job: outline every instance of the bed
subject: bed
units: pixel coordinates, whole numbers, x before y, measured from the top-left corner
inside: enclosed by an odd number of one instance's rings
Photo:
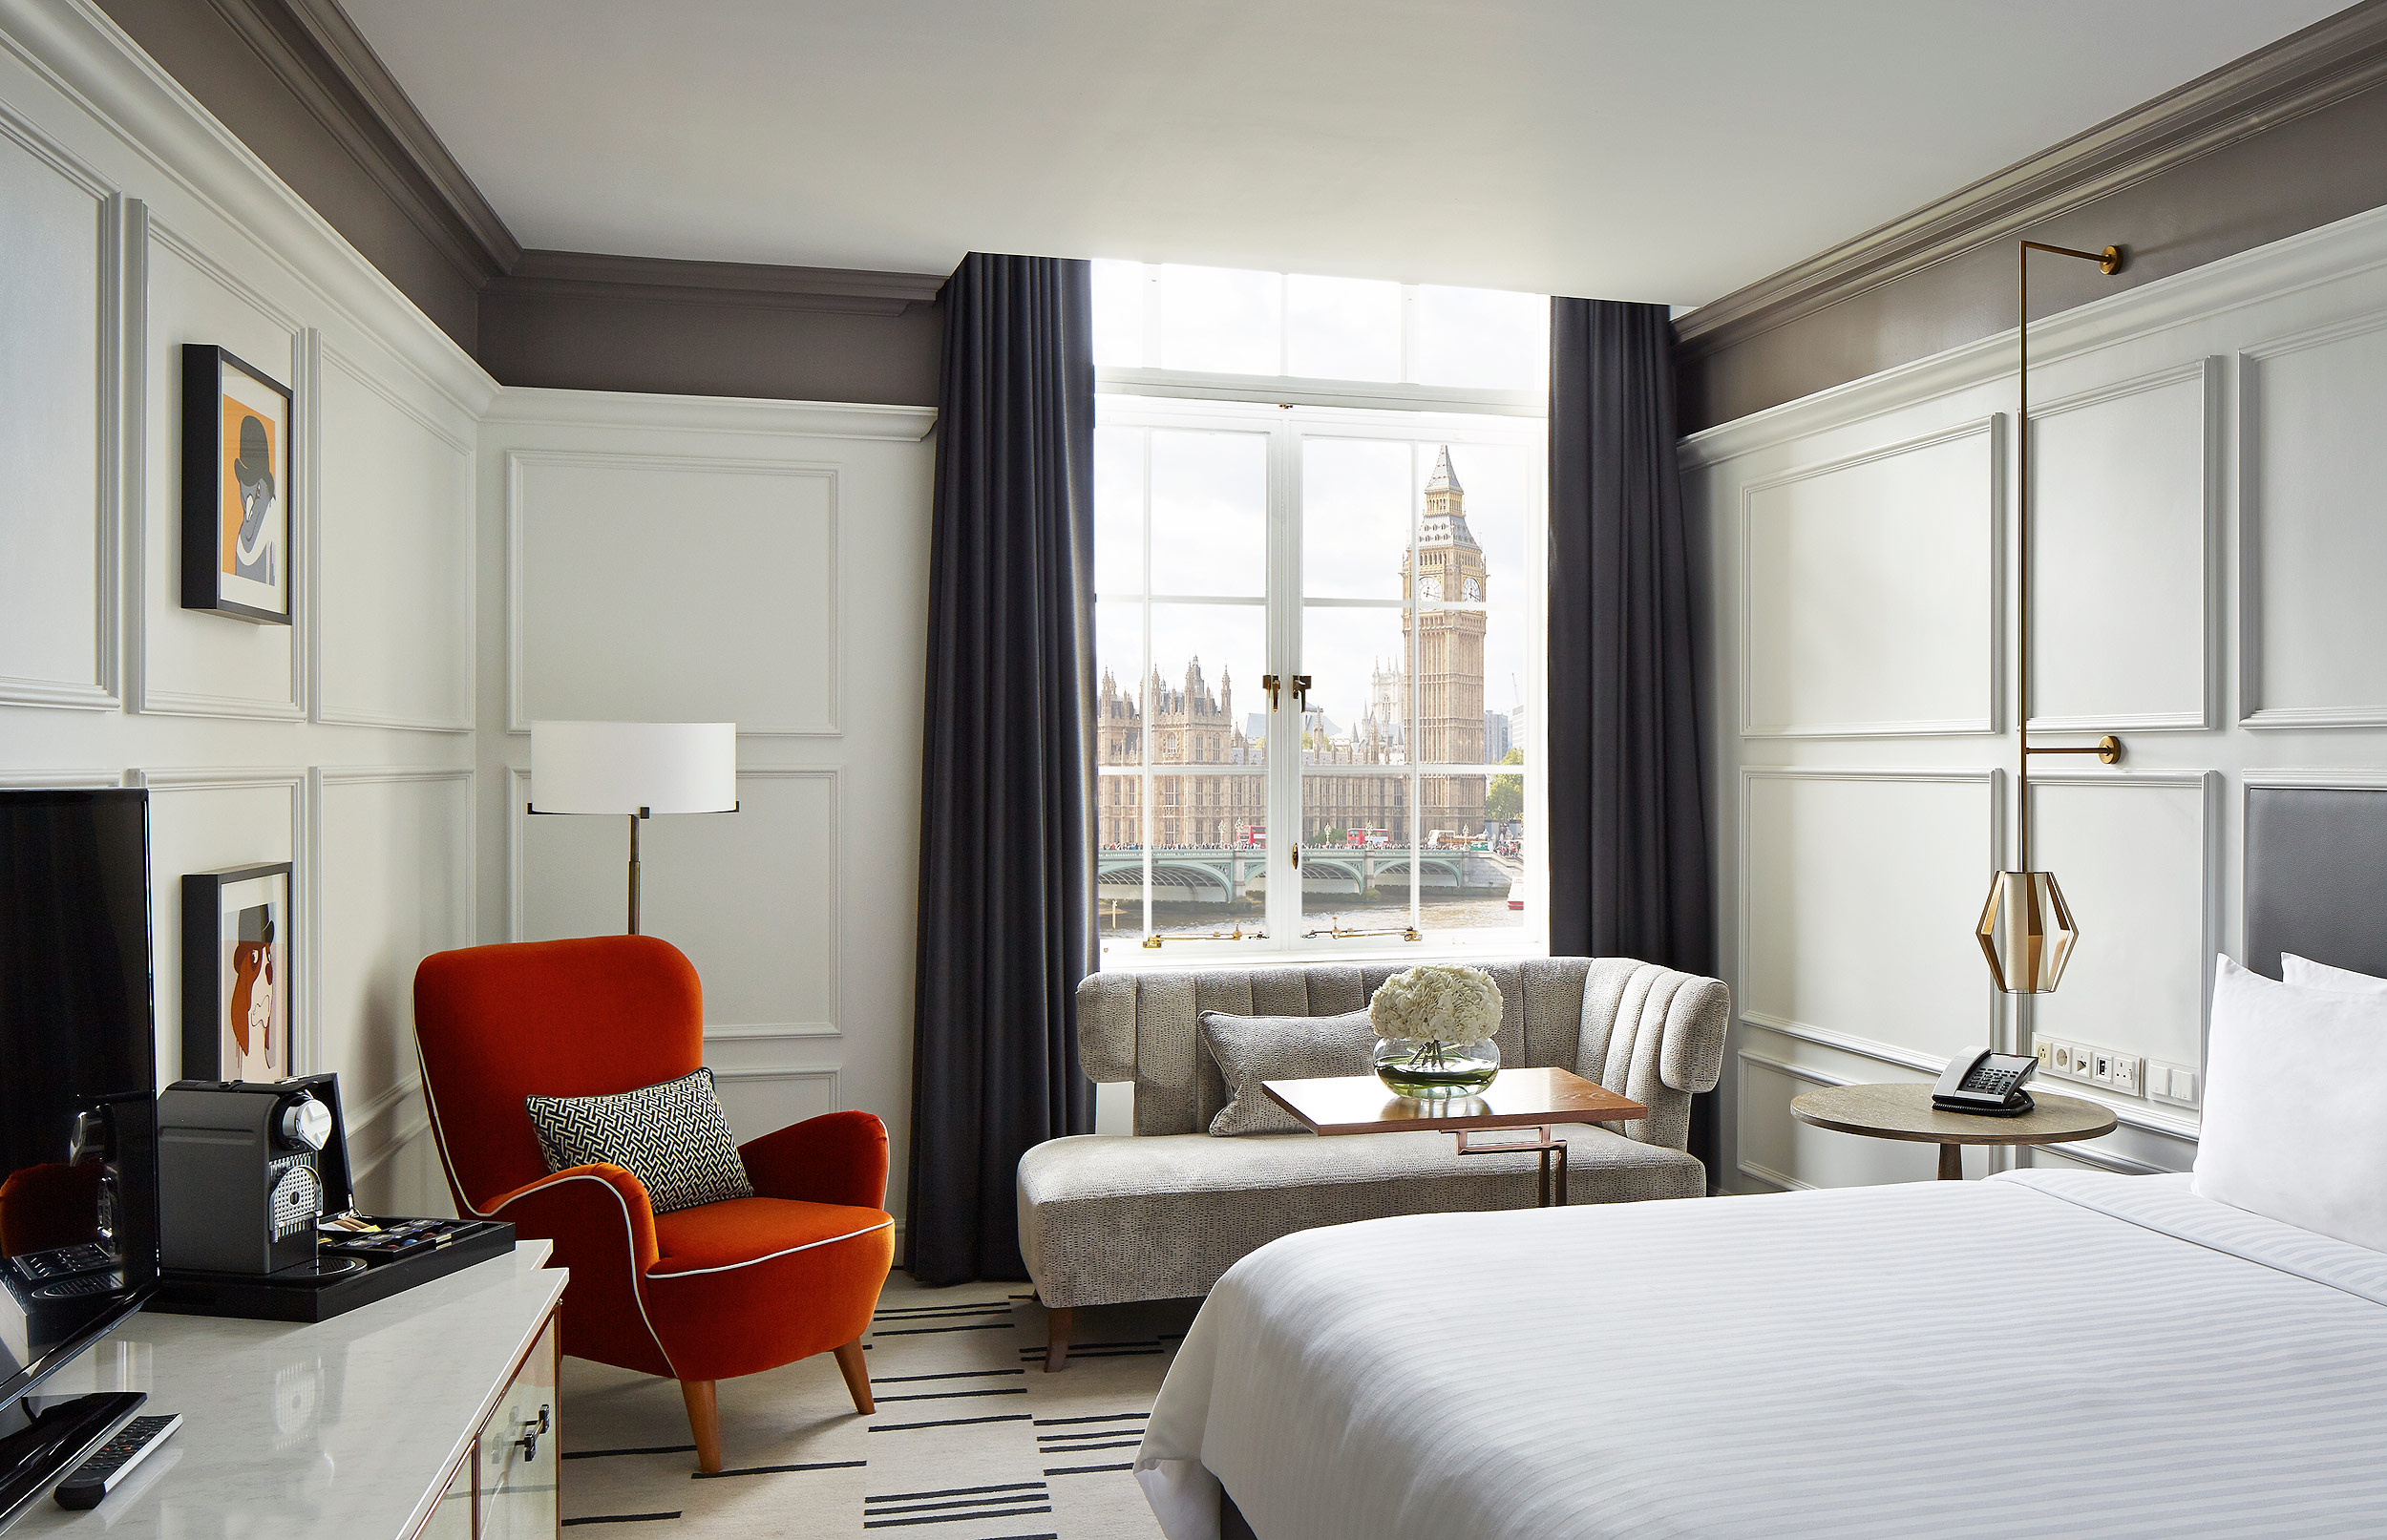
[[[1256,1534],[1263,1540],[1601,1540],[1618,1536],[2337,1535],[2387,1532],[2387,1255],[2195,1195],[2188,1178],[2030,1170],[1974,1183],[1932,1183],[1568,1211],[1422,1215],[1300,1233],[1245,1258],[1217,1284],[1180,1348],[1134,1466],[1169,1540]],[[2283,947],[2387,974],[2372,895],[2387,846],[2387,792],[2262,788],[2249,792],[2246,885],[2249,960],[2275,969]]]

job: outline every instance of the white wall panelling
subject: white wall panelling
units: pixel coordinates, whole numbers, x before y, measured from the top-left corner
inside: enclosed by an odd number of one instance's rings
[[[2208,357],[2033,408],[2033,731],[2204,729],[2213,726],[2219,627],[2214,623],[2221,359]]]
[[[1996,1025],[1994,1002],[1969,925],[1941,925],[1938,916],[1977,904],[2000,845],[1999,771],[1742,767],[1739,1014],[1744,1023],[1935,1074],[1951,1054],[1991,1039]]]
[[[1741,724],[1746,737],[1796,737],[1983,733],[1995,730],[2001,659],[1996,551],[2002,416],[1995,415],[1749,482],[1743,491]]]
[[[1801,1077],[1912,1079],[1963,1042],[2020,1044],[2029,1029],[2178,1062],[2200,1062],[2212,951],[2240,943],[2244,786],[2387,784],[2387,613],[2376,595],[2387,557],[2376,423],[2387,416],[2387,208],[2079,306],[2033,325],[2036,733],[2120,732],[2127,749],[2123,768],[2050,760],[2035,765],[2035,864],[2060,873],[2083,935],[2060,991],[2029,1003],[1994,997],[1981,1017],[1920,1003],[1956,997],[1960,965],[1988,993],[1972,939],[1989,867],[2013,859],[2010,810],[1988,860],[1912,774],[1964,777],[2014,764],[2017,679],[1998,680],[1987,710],[1977,706],[1987,660],[1951,645],[1944,619],[1886,639],[1806,594],[1768,601],[1814,554],[1784,545],[1814,499],[1818,551],[1881,546],[1919,532],[1940,542],[1912,559],[1934,581],[1976,558],[1975,527],[1995,528],[1992,566],[2007,574],[1992,633],[2011,639],[2017,599],[2011,433],[1990,519],[1938,516],[1897,527],[1888,515],[1912,499],[1894,481],[1842,472],[1907,460],[1922,468],[2016,404],[2012,332],[1700,432],[1681,445],[1691,538],[1709,573],[1703,595],[1722,968],[1741,1008],[1720,1125],[1726,1184],[1750,1188],[1897,1178],[1893,1156],[1853,1152],[1873,1141],[1817,1142],[1786,1123]],[[2123,1126],[2094,1146],[2036,1158],[2120,1171],[2184,1169],[2194,1157],[2194,1112],[2066,1083],[2053,1088],[2108,1101]],[[1936,685],[1863,648],[1930,655]],[[1837,590],[1851,609],[1882,580],[1871,565]],[[1962,737],[1947,724],[1986,718],[1996,731]],[[1989,799],[2010,809],[2013,778],[2002,774]]]
[[[842,639],[837,474],[833,465],[731,457],[519,450],[507,454],[509,729],[526,732],[534,719],[737,720],[741,736],[834,737],[841,731]]]
[[[94,172],[0,104],[0,205],[24,212],[8,222],[8,259],[0,264],[0,337],[6,337],[12,366],[0,383],[0,462],[11,466],[9,559],[0,564],[0,703],[108,710],[116,708],[120,390],[125,206]]]
[[[644,929],[680,944],[703,978],[707,1054],[741,1138],[846,1106],[885,1120],[895,1153],[889,1201],[900,1213],[909,1103],[914,922],[933,413],[918,410],[509,389],[480,427],[479,755],[485,770],[483,891],[507,897],[483,914],[484,939],[620,933],[628,832],[623,819],[529,815],[529,745],[518,730],[541,716],[735,720],[740,726],[739,813],[654,818],[643,832]]]
[[[130,784],[151,790],[154,999],[162,1074],[180,1071],[180,877],[187,873],[274,859],[292,861],[294,1044],[302,1065],[342,1072],[369,1196],[416,1213],[444,1210],[391,1052],[416,948],[462,943],[474,936],[473,749],[467,739],[384,731],[390,724],[473,728],[476,421],[496,384],[87,0],[0,0],[0,452],[13,468],[0,520],[0,785]],[[292,385],[298,408],[289,499],[297,544],[297,626],[259,626],[180,609],[180,347],[185,341],[220,344]]]
[[[471,768],[330,767],[314,770],[311,854],[315,1009],[310,1012],[319,1062],[341,1065],[352,1156],[360,1175],[370,1175],[428,1127],[412,1035],[412,997],[414,967],[424,955],[472,944],[475,935],[475,772]]]
[[[255,624],[180,607],[182,346],[195,343],[219,345],[292,388],[298,425],[287,496],[291,527],[303,535],[308,521],[306,459],[313,443],[306,425],[320,420],[310,401],[314,382],[305,376],[302,322],[195,241],[168,226],[153,209],[149,224],[149,345],[144,369],[150,435],[137,563],[137,641],[133,698],[136,710],[159,714],[295,720],[304,715],[306,650],[297,640],[306,622],[306,574],[312,559],[305,538],[294,542],[292,595],[294,624]]]
[[[714,1066],[715,1083],[736,1140],[745,1142],[806,1118],[844,1109],[839,1085],[840,1075],[836,1068],[750,1068]]]
[[[466,733],[474,725],[475,452],[471,423],[454,424],[388,387],[365,363],[327,344],[315,369],[324,432],[355,451],[327,465],[319,455],[319,506],[312,523],[316,717],[317,721]]]
[[[2032,1033],[2201,1067],[2211,958],[2221,944],[2220,854],[2215,837],[2222,779],[2215,773],[2189,770],[2033,775],[2034,866],[2056,872],[2083,935],[2058,991],[2028,1000],[2025,1019]],[[2194,1112],[2104,1091],[2119,1114],[2137,1126],[2191,1139],[2197,1127]],[[2050,1088],[2071,1095],[2071,1086],[2051,1081]]]
[[[843,968],[840,776],[836,768],[742,770],[738,775],[739,812],[648,819],[642,836],[642,931],[671,941],[689,957],[704,981],[708,1035],[746,1041],[834,1037],[839,1033],[839,981]],[[602,816],[531,816],[526,811],[529,775],[512,771],[512,937],[526,940],[618,933],[625,924],[626,819]]]
[[[2387,499],[2371,449],[2387,416],[2387,308],[2247,348],[2241,355],[2244,487],[2241,505],[2242,725],[2258,728],[2387,728],[2387,605],[2380,602],[2381,575],[2387,575]]]

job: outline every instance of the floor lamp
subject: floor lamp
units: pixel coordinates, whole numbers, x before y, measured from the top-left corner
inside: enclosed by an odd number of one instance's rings
[[[532,814],[625,814],[631,823],[627,877],[627,933],[640,935],[640,824],[656,814],[736,812],[736,730],[734,723],[645,723],[593,721],[535,721],[532,726]]]

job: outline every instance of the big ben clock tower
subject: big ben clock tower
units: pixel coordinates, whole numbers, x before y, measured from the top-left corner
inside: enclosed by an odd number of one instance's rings
[[[1415,625],[1415,674],[1411,695],[1415,716],[1415,762],[1474,764],[1483,761],[1486,613],[1480,609],[1438,609],[1436,603],[1481,605],[1487,599],[1487,569],[1483,552],[1469,530],[1463,510],[1464,493],[1444,445],[1425,492],[1426,508],[1412,574],[1407,555],[1403,559],[1403,597],[1409,597],[1413,580],[1418,611],[1404,611],[1405,636]],[[1486,786],[1482,776],[1425,777],[1419,802],[1421,837],[1438,830],[1470,836],[1482,833]]]

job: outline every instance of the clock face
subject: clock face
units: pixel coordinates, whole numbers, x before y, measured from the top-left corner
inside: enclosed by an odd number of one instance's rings
[[[1442,597],[1442,587],[1438,577],[1426,576],[1420,580],[1418,589],[1421,599],[1427,601],[1439,601]]]
[[[1462,591],[1464,601],[1476,601],[1482,599],[1481,583],[1475,579],[1471,577],[1465,580]]]

